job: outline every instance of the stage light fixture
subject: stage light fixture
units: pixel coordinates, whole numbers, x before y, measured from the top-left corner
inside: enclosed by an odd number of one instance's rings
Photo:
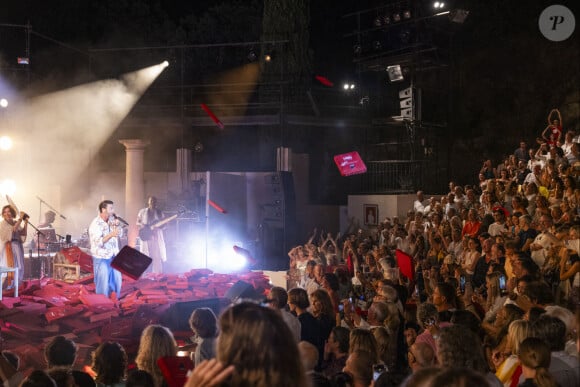
[[[0,107],[5,108],[8,106],[8,100],[6,98],[2,98],[1,100],[0,98]]]
[[[353,46],[353,51],[355,55],[357,55],[361,54],[362,50],[362,46],[359,44],[357,44]]]
[[[433,7],[436,9],[441,9],[445,7],[445,3],[443,2],[434,2]]]
[[[390,82],[402,81],[404,78],[401,67],[400,65],[392,65],[387,67],[386,71],[387,71]]]
[[[354,83],[347,82],[343,84],[343,87],[344,91],[348,92],[354,90],[356,87]]]
[[[273,59],[272,58],[270,54],[266,54],[264,57],[265,62],[269,62]]]
[[[374,40],[373,45],[374,50],[378,51],[379,50],[382,48],[382,45],[380,41],[375,41]]]
[[[4,195],[14,196],[14,194],[16,191],[16,184],[14,180],[8,179],[3,180],[5,181],[0,182],[0,193]]]
[[[10,137],[6,136],[2,136],[1,138],[0,136],[0,150],[5,151],[12,149],[13,143]]]
[[[379,27],[383,24],[382,23],[381,17],[377,16],[374,20],[374,23],[373,23],[375,27]]]
[[[470,12],[469,10],[459,9],[455,9],[449,13],[449,17],[452,22],[460,24],[464,23]]]
[[[400,12],[399,14],[398,12],[393,14],[393,21],[395,22],[399,22],[401,21],[401,17]]]
[[[248,61],[252,62],[256,61],[257,57],[257,55],[253,49],[249,51],[247,57]]]
[[[389,15],[385,15],[383,18],[383,22],[385,25],[389,25],[391,23],[391,19]]]
[[[169,66],[169,62],[166,60],[162,62],[161,65],[162,68],[165,68]]]
[[[406,19],[410,19],[411,17],[411,11],[409,10],[405,10],[403,13],[403,18]]]

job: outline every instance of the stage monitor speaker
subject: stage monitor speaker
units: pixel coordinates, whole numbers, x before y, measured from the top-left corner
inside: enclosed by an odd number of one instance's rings
[[[230,305],[230,300],[223,298],[213,298],[211,299],[207,299],[194,301],[178,302],[170,306],[166,313],[161,318],[160,323],[174,331],[190,331],[189,322],[189,318],[194,310],[200,308],[210,308],[216,316],[220,315],[223,309]]]
[[[264,297],[257,292],[252,285],[246,282],[240,280],[233,285],[225,294],[225,298],[229,299],[233,303],[241,299],[249,299],[257,301],[261,301]]]

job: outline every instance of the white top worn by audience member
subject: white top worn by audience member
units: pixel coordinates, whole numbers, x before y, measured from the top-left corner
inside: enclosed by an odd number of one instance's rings
[[[534,262],[540,267],[542,267],[544,263],[549,250],[552,244],[557,243],[557,238],[553,236],[550,232],[544,231],[546,232],[539,233],[534,240],[530,248],[531,252],[531,257]],[[535,250],[534,246],[541,246],[541,248]]]

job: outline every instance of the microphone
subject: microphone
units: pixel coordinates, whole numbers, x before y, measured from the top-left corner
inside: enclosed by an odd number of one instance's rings
[[[118,216],[115,214],[113,214],[113,217],[118,220],[122,223],[127,226],[130,224],[122,218],[123,217]]]

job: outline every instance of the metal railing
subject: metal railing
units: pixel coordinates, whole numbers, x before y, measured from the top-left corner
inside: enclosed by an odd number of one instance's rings
[[[359,186],[354,188],[361,193],[371,194],[382,193],[406,193],[413,192],[423,186],[424,178],[423,171],[425,161],[392,160],[386,160],[384,161],[375,161],[367,162],[367,172],[361,175],[357,185]]]

